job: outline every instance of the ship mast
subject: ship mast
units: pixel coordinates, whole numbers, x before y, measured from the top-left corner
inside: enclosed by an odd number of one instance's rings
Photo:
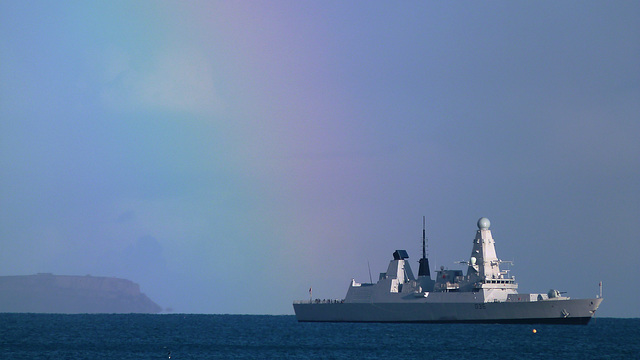
[[[430,273],[429,264],[428,260],[426,256],[426,220],[424,215],[423,218],[423,227],[422,250],[422,257],[419,261],[419,271],[418,276],[425,276],[430,277]]]
[[[426,257],[426,218],[427,217],[423,216],[423,230],[422,247],[423,245],[422,254],[423,252],[422,258],[425,259]]]

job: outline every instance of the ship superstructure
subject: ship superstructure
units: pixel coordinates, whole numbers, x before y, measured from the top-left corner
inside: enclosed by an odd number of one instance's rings
[[[573,299],[563,296],[556,289],[543,293],[521,294],[517,292],[518,285],[508,271],[500,268],[502,261],[496,256],[495,243],[489,228],[491,224],[487,218],[481,218],[478,222],[478,227],[469,260],[460,262],[467,265],[466,275],[460,270],[447,270],[441,267],[436,273],[435,280],[431,278],[425,248],[425,231],[423,225],[423,250],[418,277],[414,277],[408,262],[409,256],[405,250],[396,250],[385,273],[381,273],[376,283],[359,283],[352,279],[346,297],[340,300],[316,300],[296,301],[293,305],[298,321],[367,322],[476,322],[499,323],[542,323],[587,324],[594,314],[602,300],[601,296],[593,299]]]

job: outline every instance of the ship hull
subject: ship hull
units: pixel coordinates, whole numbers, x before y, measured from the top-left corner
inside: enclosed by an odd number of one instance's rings
[[[432,323],[515,323],[536,324],[540,323],[559,324],[587,324],[590,320],[603,299],[596,299],[554,300],[527,302],[459,303],[436,303],[430,302],[392,303],[293,303],[294,309],[298,322],[357,322]]]

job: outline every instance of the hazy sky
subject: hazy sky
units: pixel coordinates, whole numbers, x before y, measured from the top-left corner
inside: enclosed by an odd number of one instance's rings
[[[0,276],[43,272],[124,277],[136,281],[153,300],[178,312],[274,314],[293,314],[291,300],[307,298],[309,286],[318,298],[343,298],[351,280],[368,281],[368,261],[373,275],[385,271],[395,249],[407,249],[415,273],[421,249],[422,215],[427,217],[431,267],[463,268],[453,262],[469,258],[478,217],[490,217],[499,258],[515,261],[511,269],[523,292],[567,291],[571,297],[593,297],[603,280],[605,299],[597,316],[638,317],[640,240],[637,235],[640,201],[640,1],[439,2],[311,1],[16,1],[0,1]]]

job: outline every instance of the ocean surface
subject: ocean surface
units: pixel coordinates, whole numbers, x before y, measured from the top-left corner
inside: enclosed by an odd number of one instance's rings
[[[409,324],[298,323],[294,316],[216,315],[189,315],[179,314],[157,315],[115,315],[0,314],[0,355],[4,359],[263,359],[640,359],[640,319],[597,318],[585,325]]]

